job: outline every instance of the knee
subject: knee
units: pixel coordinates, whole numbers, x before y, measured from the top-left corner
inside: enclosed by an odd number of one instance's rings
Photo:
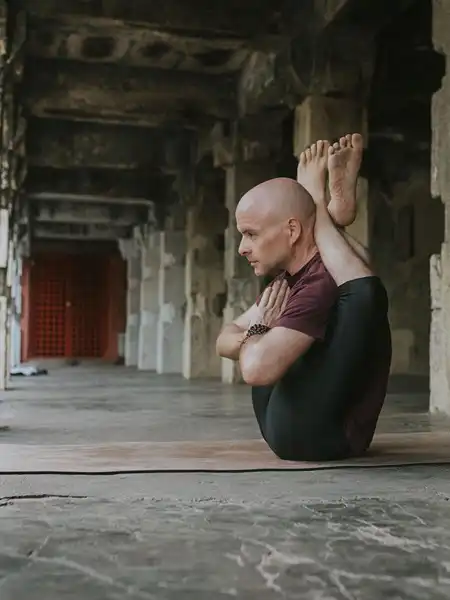
[[[370,276],[352,280],[341,286],[341,296],[344,301],[346,297],[353,297],[354,301],[355,307],[363,312],[375,312],[379,315],[388,312],[388,296],[385,287],[379,278],[375,276]]]

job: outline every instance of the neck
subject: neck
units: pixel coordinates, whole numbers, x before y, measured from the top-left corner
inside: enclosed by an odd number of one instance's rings
[[[296,273],[306,264],[313,258],[318,251],[318,249],[314,241],[312,241],[308,244],[302,245],[301,247],[297,248],[292,258],[286,266],[286,270],[290,275],[294,275]]]

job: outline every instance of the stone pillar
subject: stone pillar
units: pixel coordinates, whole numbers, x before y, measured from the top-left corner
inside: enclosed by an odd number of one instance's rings
[[[319,139],[325,139],[332,141],[348,133],[357,132],[363,134],[366,145],[368,140],[367,127],[367,113],[365,107],[360,103],[351,99],[343,98],[338,99],[317,95],[311,95],[306,98],[302,104],[296,107],[295,114],[294,137],[294,154],[298,158],[304,149]],[[368,198],[368,181],[360,176],[358,183],[358,214],[354,223],[347,228],[348,233],[365,246],[369,248],[369,221]]]
[[[448,126],[450,115],[450,15],[447,4],[439,0],[433,0],[433,38],[435,49],[446,56],[446,73],[443,79],[441,88],[434,96],[432,104],[432,146],[431,169],[431,192],[433,197],[439,197],[445,206],[445,226],[444,241],[439,255],[432,255],[430,263],[431,307],[430,357],[430,412],[450,415],[450,165],[448,159],[450,151],[450,134]]]
[[[235,212],[240,198],[249,190],[260,183],[273,177],[273,164],[263,161],[259,162],[243,162],[226,166],[226,206],[228,210],[228,224],[225,234],[225,276],[227,287],[227,301],[224,312],[224,322],[228,324],[253,305],[258,295],[262,285],[247,261],[238,254],[238,250],[241,238],[236,226]],[[233,383],[242,381],[238,363],[227,359],[222,359],[222,381],[226,383]]]
[[[169,226],[166,230],[160,233],[159,293],[159,309],[157,329],[157,362],[156,366],[158,374],[175,373],[181,374],[183,369],[182,359],[183,353],[184,320],[186,307],[185,296],[185,265],[186,243],[186,230],[182,229],[172,230]]]
[[[8,335],[8,297],[7,272],[9,253],[9,212],[7,208],[0,208],[0,391],[6,389],[8,377],[8,345],[7,341]]]
[[[3,111],[1,127],[2,133],[0,156],[0,177],[1,181],[0,190],[0,390],[6,390],[9,377],[9,346],[8,342],[9,334],[9,299],[10,295],[9,276],[12,201],[11,186],[11,159],[8,149],[13,133],[11,129],[11,117],[12,95],[6,90],[10,87],[3,82],[0,101]],[[1,68],[4,69],[6,39],[1,39],[0,58]],[[2,13],[4,17],[6,8],[1,4]]]
[[[12,279],[11,292],[11,333],[10,356],[10,368],[14,367],[20,364],[21,360],[21,325],[22,303],[22,289],[21,285],[22,265],[22,259],[17,250],[18,243],[15,237],[16,248],[11,248],[11,254],[16,253],[12,260],[12,264],[11,275]],[[10,246],[13,246],[13,241]]]
[[[125,366],[138,366],[138,360],[139,335],[140,317],[141,269],[141,251],[140,244],[137,239],[126,239],[119,242],[120,249],[122,256],[127,263],[127,299],[126,303],[127,309],[125,343]]]
[[[230,134],[225,133],[223,126],[217,125],[212,132],[212,144],[214,165],[225,169],[225,204],[228,211],[228,220],[225,232],[225,258],[224,269],[227,291],[227,300],[223,315],[224,323],[229,323],[249,308],[255,301],[262,285],[245,259],[239,256],[238,251],[241,237],[236,227],[235,211],[242,196],[256,185],[276,176],[276,158],[279,154],[281,145],[281,125],[278,118],[258,115],[232,123]],[[222,382],[233,383],[242,381],[238,363],[227,359],[222,359]]]
[[[18,195],[26,175],[26,161],[22,160],[25,156],[25,117],[16,92],[19,88],[23,73],[24,52],[21,52],[26,41],[26,30],[27,18],[25,10],[0,0],[0,66],[3,71],[0,102],[2,110],[0,162],[0,176],[1,180],[0,191],[0,390],[6,389],[9,377],[11,346],[10,332],[12,307],[11,302],[11,290],[17,250],[17,236],[13,236],[14,223],[18,215]],[[5,39],[8,33],[10,40]],[[8,69],[4,68],[8,61]]]
[[[138,369],[143,370],[156,371],[157,367],[159,302],[159,279],[160,255],[161,249],[160,245],[161,239],[161,233],[157,231],[148,234],[143,245],[141,255],[141,269],[140,302],[139,342],[138,357]]]
[[[198,187],[194,205],[187,210],[187,244],[185,280],[186,284],[186,311],[184,335],[183,364],[183,374],[186,379],[221,376],[221,360],[217,355],[215,349],[216,340],[222,326],[224,300],[226,296],[226,285],[224,277],[224,233],[227,225],[228,215],[225,205],[223,180],[217,174],[211,173],[211,182]]]

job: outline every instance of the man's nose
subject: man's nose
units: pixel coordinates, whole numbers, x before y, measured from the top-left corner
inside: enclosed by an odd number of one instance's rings
[[[245,242],[244,238],[242,238],[239,245],[238,252],[241,256],[246,256],[244,255],[248,254],[248,250],[245,244]]]

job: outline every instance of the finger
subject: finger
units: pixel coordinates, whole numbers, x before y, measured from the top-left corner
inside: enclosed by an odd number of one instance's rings
[[[286,305],[291,290],[290,290],[288,285],[286,284],[281,291],[278,298],[277,307],[279,311],[283,311]]]
[[[284,279],[280,284],[280,286],[277,292],[277,294],[274,300],[274,305],[278,308],[280,308],[283,302],[286,291],[288,289],[288,285],[286,281]]]
[[[290,295],[290,290],[289,286],[287,286],[282,302],[280,308],[280,313],[283,313],[287,305]]]
[[[270,286],[267,286],[262,295],[259,304],[260,307],[266,307],[272,293],[272,285],[268,285]]]
[[[269,298],[268,299],[266,306],[270,307],[274,306],[278,296],[281,284],[280,280],[278,280],[274,282],[274,283],[271,287],[271,294]]]

